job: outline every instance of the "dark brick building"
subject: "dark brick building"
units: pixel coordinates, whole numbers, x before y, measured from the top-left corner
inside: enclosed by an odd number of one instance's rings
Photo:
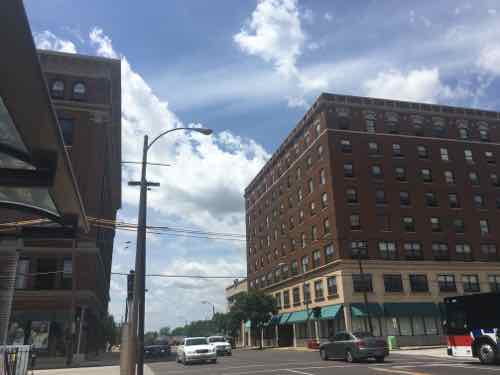
[[[81,231],[75,236],[65,236],[55,231],[53,236],[48,230],[44,235],[3,237],[0,247],[17,249],[19,255],[17,278],[11,317],[10,341],[34,343],[42,353],[64,356],[67,352],[68,337],[73,337],[73,351],[78,355],[93,353],[102,340],[99,323],[106,314],[108,307],[114,231],[109,229],[91,228],[87,234]],[[39,60],[58,121],[86,215],[90,217],[114,220],[121,203],[121,67],[120,60],[45,51],[39,51]]]
[[[441,330],[439,307],[444,296],[500,289],[499,237],[495,230],[499,225],[500,201],[500,114],[496,112],[369,98],[322,94],[245,191],[247,230],[247,266],[249,287],[263,289],[275,296],[281,309],[276,331],[269,330],[267,336],[283,345],[300,345],[305,337],[325,336],[333,329],[368,329],[368,314],[375,333],[394,335],[404,344],[439,342]],[[307,322],[314,306],[322,307],[322,319],[317,323]],[[364,303],[363,289],[367,288],[368,305]],[[365,276],[361,279],[359,267],[360,258]]]

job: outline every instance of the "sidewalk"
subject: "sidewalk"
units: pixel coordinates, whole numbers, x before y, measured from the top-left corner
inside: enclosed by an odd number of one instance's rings
[[[437,358],[451,358],[447,354],[447,347],[434,347],[430,348],[420,347],[418,348],[407,348],[406,350],[398,349],[392,350],[391,353],[398,354],[413,356],[427,356]]]
[[[41,374],[42,375],[105,375],[120,375],[120,366],[101,366],[99,367],[89,367],[67,368],[61,369],[39,370],[35,370],[35,375]],[[149,367],[148,365],[144,365],[144,375],[154,375],[153,371]]]

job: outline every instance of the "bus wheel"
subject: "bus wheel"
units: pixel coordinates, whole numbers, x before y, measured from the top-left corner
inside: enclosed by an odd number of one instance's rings
[[[480,361],[484,364],[494,364],[496,355],[495,350],[491,344],[487,342],[485,342],[480,344],[478,353]]]

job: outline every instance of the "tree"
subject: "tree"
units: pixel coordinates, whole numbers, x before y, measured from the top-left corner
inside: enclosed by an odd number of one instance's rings
[[[99,327],[100,334],[102,341],[98,346],[104,347],[106,342],[109,342],[112,346],[120,342],[120,330],[114,320],[113,316],[108,314],[100,320]]]
[[[149,331],[144,334],[144,345],[153,345],[158,337],[158,332],[154,331]]]
[[[167,326],[166,327],[162,327],[159,331],[159,335],[162,336],[169,336],[171,333],[171,328]]]
[[[231,314],[233,314],[233,319],[241,322],[243,320],[250,320],[253,334],[257,334],[270,320],[272,315],[277,313],[276,302],[273,297],[259,290],[253,290],[237,295],[234,303],[231,309]],[[259,339],[259,346],[262,350],[262,343]]]

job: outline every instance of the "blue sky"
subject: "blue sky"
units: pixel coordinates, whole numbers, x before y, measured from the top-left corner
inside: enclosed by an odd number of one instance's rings
[[[210,137],[175,134],[159,142],[152,151],[151,160],[172,163],[170,168],[149,168],[150,179],[162,182],[162,187],[150,194],[148,223],[221,232],[244,233],[243,190],[321,91],[485,108],[499,110],[500,68],[500,1],[438,1],[409,2],[372,0],[351,2],[341,1],[272,0],[246,1],[223,0],[214,2],[181,0],[140,2],[127,0],[111,1],[24,0],[37,45],[42,48],[122,58],[122,93],[123,159],[140,160],[140,138],[145,133],[152,135],[176,126],[196,124],[212,128],[216,132]],[[150,235],[148,239],[148,269],[150,273],[230,275],[245,275],[245,243]],[[200,302],[210,299],[219,311],[225,308],[223,289],[230,281],[149,279],[148,284],[147,329],[179,325],[185,321],[206,318],[211,309]],[[120,219],[136,222],[138,192],[124,184],[138,175],[138,168],[126,166],[124,170],[123,203]],[[136,238],[130,233],[119,233],[116,238],[113,269],[126,272],[133,263],[133,252],[123,244]],[[125,280],[112,277],[110,310],[120,320],[125,292]]]

